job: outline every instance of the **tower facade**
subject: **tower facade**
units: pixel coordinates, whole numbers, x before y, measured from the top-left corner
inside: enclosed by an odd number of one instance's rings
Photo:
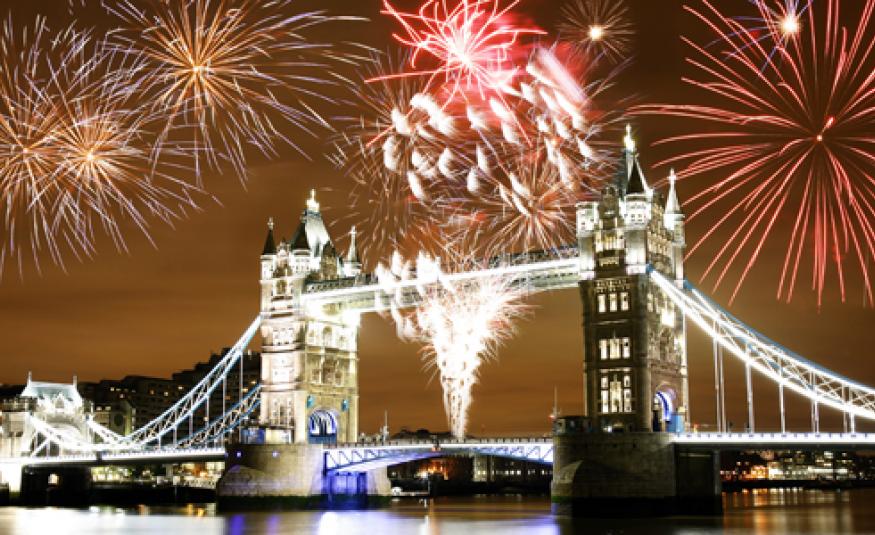
[[[300,298],[310,285],[356,277],[361,271],[353,232],[350,249],[344,261],[332,241],[323,221],[314,193],[301,214],[299,226],[290,240],[275,241],[273,224],[271,220],[261,259],[262,354],[260,424],[265,430],[267,441],[301,443],[354,442],[358,433],[357,341],[359,326],[359,315],[321,308],[307,309]]]
[[[622,161],[616,180],[602,191],[600,200],[578,204],[577,231],[582,273],[579,287],[583,306],[585,397],[587,415],[595,428],[602,430],[656,431],[681,430],[689,410],[685,324],[684,316],[650,279],[648,270],[655,270],[680,284],[683,280],[684,220],[677,197],[673,171],[667,193],[663,195],[648,186],[631,133],[627,133]]]

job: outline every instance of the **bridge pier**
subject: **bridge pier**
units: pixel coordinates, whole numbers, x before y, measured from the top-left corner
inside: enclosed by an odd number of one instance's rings
[[[600,517],[625,516],[656,516],[678,514],[720,514],[722,510],[721,490],[719,476],[719,458],[717,453],[705,450],[689,451],[680,449],[673,443],[671,434],[647,432],[617,433],[592,432],[586,429],[584,418],[568,417],[559,420],[554,438],[554,454],[553,479],[551,490],[554,514]]]
[[[220,508],[225,510],[258,509],[329,509],[368,508],[383,505],[388,502],[391,489],[385,467],[358,473],[337,473],[325,470],[324,461],[324,446],[320,444],[231,444],[226,449],[226,463],[225,472],[217,485],[217,501]]]

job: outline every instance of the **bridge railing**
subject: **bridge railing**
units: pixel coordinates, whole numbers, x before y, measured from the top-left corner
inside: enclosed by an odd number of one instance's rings
[[[202,406],[210,401],[213,392],[225,379],[228,373],[238,362],[249,343],[256,333],[261,323],[260,315],[251,324],[236,343],[218,363],[183,397],[158,417],[125,437],[129,441],[143,445],[158,442],[166,435],[173,432],[187,420],[193,418],[194,413]]]

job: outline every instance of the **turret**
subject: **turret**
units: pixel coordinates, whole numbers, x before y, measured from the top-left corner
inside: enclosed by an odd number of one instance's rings
[[[595,268],[594,247],[594,234],[599,224],[598,202],[594,201],[589,201],[576,204],[577,222],[577,231],[578,249],[580,252],[580,270],[582,279],[591,278]]]
[[[674,267],[676,280],[682,280],[684,277],[683,264],[683,258],[685,250],[685,246],[684,215],[676,191],[676,185],[677,177],[673,168],[669,176],[669,190],[667,194],[664,216],[664,224],[667,230],[672,233],[671,253]]]
[[[260,264],[261,305],[263,310],[268,306],[272,295],[272,281],[276,264],[277,250],[273,232],[274,226],[273,218],[269,218],[268,223],[268,230],[264,245],[260,259]]]
[[[350,243],[344,263],[344,274],[349,277],[354,277],[360,274],[362,268],[359,255],[357,248],[357,235],[356,228],[353,226],[350,232]]]
[[[627,265],[640,269],[647,263],[648,233],[647,227],[651,216],[651,208],[652,192],[648,185],[639,161],[635,143],[631,136],[631,130],[628,126],[625,141],[627,162],[630,166],[628,180],[624,194],[625,206],[624,221],[625,233],[624,231],[626,249],[625,260]]]

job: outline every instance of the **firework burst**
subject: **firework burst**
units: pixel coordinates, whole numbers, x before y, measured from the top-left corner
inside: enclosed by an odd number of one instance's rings
[[[68,250],[77,256],[92,254],[96,227],[102,229],[120,248],[124,248],[123,232],[118,220],[128,220],[145,233],[148,225],[147,215],[169,221],[178,216],[186,206],[193,207],[194,188],[174,179],[152,155],[145,126],[153,117],[137,105],[126,76],[138,72],[135,59],[114,55],[102,42],[93,40],[88,34],[68,29],[58,35],[51,34],[42,19],[23,31],[13,31],[12,20],[7,20],[1,37],[3,74],[0,78],[0,189],[4,197],[4,242],[0,258],[0,268],[13,258],[21,269],[23,249],[27,243],[39,267],[39,252],[45,249],[56,264],[63,265],[63,251]]]
[[[371,83],[358,83],[353,88],[358,98],[359,115],[346,119],[329,159],[351,180],[350,210],[345,210],[357,227],[363,229],[363,248],[377,258],[393,248],[407,249],[404,244],[410,242],[415,248],[412,252],[428,246],[442,218],[436,206],[441,198],[465,186],[462,170],[474,165],[467,158],[466,138],[457,130],[466,119],[439,108],[431,96],[427,94],[422,79],[384,79]],[[380,73],[393,72],[407,59],[386,54],[375,56],[361,73],[361,80]]]
[[[516,64],[519,54],[525,52],[521,45],[521,38],[545,33],[534,27],[521,25],[513,20],[513,9],[520,1],[484,0],[426,0],[416,13],[398,11],[388,0],[384,0],[384,13],[396,19],[407,35],[393,34],[396,40],[413,51],[410,60],[411,71],[386,76],[395,77],[423,76],[428,78],[428,86],[439,79],[449,88],[447,101],[461,93],[476,92],[482,97],[499,90],[510,82],[517,72]],[[421,68],[417,66],[423,55],[431,56],[438,64],[432,68]]]
[[[303,152],[288,133],[288,125],[296,132],[314,133],[315,129],[329,126],[315,110],[315,104],[331,102],[324,85],[337,82],[331,66],[354,57],[335,52],[330,45],[310,40],[306,35],[315,27],[343,19],[318,12],[295,13],[289,0],[266,2],[247,0],[228,2],[221,0],[196,0],[173,2],[154,0],[143,3],[123,2],[110,8],[123,27],[110,35],[111,41],[147,60],[137,91],[167,116],[159,148],[169,144],[185,148],[194,155],[199,177],[202,160],[217,168],[227,161],[241,178],[245,176],[247,148],[272,157],[280,143]]]
[[[477,252],[485,257],[495,257],[508,252],[522,252],[539,250],[554,251],[574,242],[574,217],[576,204],[587,197],[587,192],[574,191],[565,186],[559,178],[558,171],[543,158],[528,162],[522,162],[513,169],[508,171],[507,186],[502,183],[489,184],[481,195],[468,197],[455,207],[446,232],[470,250]]]
[[[419,295],[417,308],[412,314],[404,314],[393,306],[392,313],[401,338],[425,342],[424,350],[429,366],[434,366],[439,376],[443,391],[444,406],[451,432],[458,438],[464,438],[467,429],[469,409],[473,400],[473,387],[478,381],[480,367],[484,361],[493,356],[500,345],[512,335],[514,322],[525,314],[526,306],[522,303],[523,291],[515,284],[512,276],[501,274],[498,269],[492,274],[464,280],[458,280],[444,274],[439,261],[423,255],[419,256],[412,280],[412,266],[403,262],[396,254],[389,268],[378,267],[377,272],[387,292],[396,294],[397,282],[415,280]],[[478,263],[464,262],[454,264],[467,270],[484,268]]]
[[[615,74],[586,84],[580,82],[580,68],[574,76],[564,64],[582,60],[575,54],[561,62],[555,49],[536,48],[515,83],[502,89],[502,97],[456,99],[442,104],[427,90],[425,80],[404,77],[399,79],[383,74],[395,72],[400,61],[391,61],[389,56],[379,57],[362,77],[373,81],[357,88],[362,114],[348,120],[331,159],[354,181],[351,216],[359,227],[373,230],[365,233],[380,255],[393,247],[412,252],[405,244],[437,252],[428,244],[441,241],[434,236],[464,236],[466,241],[489,257],[501,248],[499,241],[477,231],[505,227],[505,238],[515,234],[514,245],[548,250],[569,236],[551,223],[577,201],[586,198],[604,178],[613,174],[614,159],[608,155],[608,135],[618,130],[622,113],[601,111],[594,104],[612,87]],[[521,188],[538,192],[532,197],[520,193]]]
[[[804,256],[811,254],[811,285],[821,303],[829,273],[834,273],[844,301],[849,263],[857,267],[871,303],[872,289],[868,260],[875,248],[875,189],[872,124],[875,119],[875,82],[871,24],[875,5],[870,1],[854,7],[854,26],[842,25],[838,0],[826,0],[813,6],[795,22],[793,38],[787,40],[786,2],[756,2],[756,28],[767,28],[769,38],[749,29],[745,18],[729,17],[704,0],[702,9],[686,9],[716,36],[717,42],[706,47],[687,39],[695,54],[688,61],[699,75],[685,80],[722,105],[653,105],[640,107],[639,113],[678,116],[699,122],[704,130],[667,139],[666,144],[699,147],[663,162],[685,164],[684,178],[724,176],[689,200],[692,220],[719,209],[718,221],[690,248],[694,255],[707,241],[722,240],[703,276],[715,276],[715,288],[725,280],[732,266],[741,267],[732,295],[734,299],[768,243],[788,243],[777,289],[778,298],[792,299]],[[781,237],[779,221],[788,220],[789,235]]]
[[[575,2],[565,5],[562,10],[563,19],[558,28],[562,39],[572,43],[581,49],[590,57],[597,59],[603,57],[611,61],[621,61],[627,58],[632,48],[632,42],[635,34],[633,25],[629,17],[628,6],[621,0],[576,0]]]

